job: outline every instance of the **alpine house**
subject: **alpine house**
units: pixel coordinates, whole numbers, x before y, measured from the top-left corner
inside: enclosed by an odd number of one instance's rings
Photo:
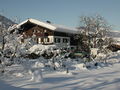
[[[19,31],[20,32],[18,33],[23,35],[23,39],[20,41],[24,43],[24,39],[29,38],[31,38],[34,34],[35,36],[35,42],[37,42],[39,44],[50,45],[54,44],[58,46],[59,47],[73,46],[77,43],[76,42],[74,39],[74,35],[77,34],[77,29],[74,29],[66,27],[65,26],[52,24],[50,21],[44,22],[39,21],[34,19],[28,19],[24,21],[17,25],[16,27]]]

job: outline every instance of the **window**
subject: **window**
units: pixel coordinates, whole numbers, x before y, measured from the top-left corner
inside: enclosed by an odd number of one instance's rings
[[[49,38],[47,38],[47,42],[49,42]]]
[[[37,42],[40,43],[41,43],[41,38],[37,38]]]
[[[56,43],[60,43],[61,41],[61,39],[59,38],[54,38],[54,42]]]
[[[33,33],[36,33],[36,30],[34,28]]]
[[[24,43],[24,39],[21,39],[21,42]]]
[[[43,42],[43,38],[41,38],[41,42]]]
[[[39,29],[38,31],[37,29],[37,33],[40,33]]]
[[[68,39],[67,38],[63,38],[63,43],[68,43]]]
[[[60,39],[59,37],[57,40],[57,41],[59,44],[61,40]]]
[[[55,37],[54,40],[55,44],[57,41],[57,39]]]

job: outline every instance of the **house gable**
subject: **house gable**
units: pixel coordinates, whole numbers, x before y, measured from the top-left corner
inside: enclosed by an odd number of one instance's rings
[[[55,33],[53,31],[48,29],[41,26],[39,26],[35,24],[30,22],[26,22],[25,24],[21,25],[20,32],[20,34],[23,34],[25,38],[32,37],[34,33],[36,36],[37,37],[42,37],[50,35],[51,36]]]

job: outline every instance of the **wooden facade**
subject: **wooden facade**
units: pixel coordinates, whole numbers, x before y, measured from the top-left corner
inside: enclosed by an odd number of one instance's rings
[[[26,24],[21,26],[22,31],[21,29],[20,33],[24,35],[24,38],[32,37],[34,33],[36,36],[36,37],[40,37],[49,36],[47,35],[53,36],[54,32],[48,29],[34,24],[30,23],[26,23]]]

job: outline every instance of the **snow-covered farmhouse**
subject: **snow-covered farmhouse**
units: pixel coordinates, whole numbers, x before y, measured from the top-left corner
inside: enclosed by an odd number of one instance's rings
[[[39,21],[34,19],[27,19],[16,26],[19,31],[20,32],[18,33],[23,35],[23,39],[20,41],[24,43],[24,41],[26,38],[30,38],[34,35],[36,36],[35,41],[36,42],[39,44],[47,45],[51,45],[53,44],[58,46],[59,47],[63,47],[70,46],[68,45],[74,46],[76,43],[74,39],[74,35],[77,34],[77,29],[73,29],[71,28],[65,27],[61,25],[52,24],[50,21],[44,22]]]

